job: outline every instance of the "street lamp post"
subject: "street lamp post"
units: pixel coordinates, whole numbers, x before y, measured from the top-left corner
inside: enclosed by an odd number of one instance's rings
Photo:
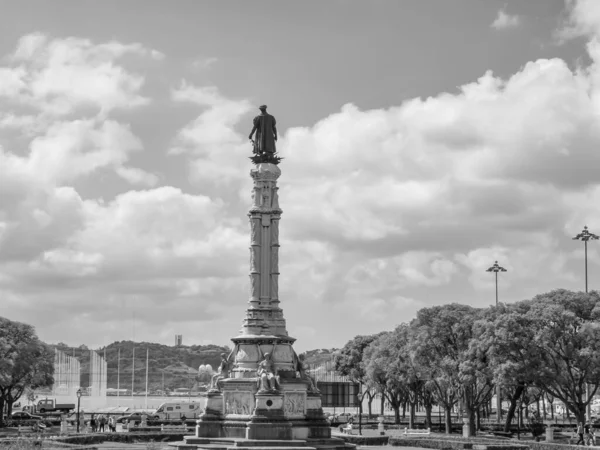
[[[498,306],[498,272],[504,272],[508,271],[504,268],[498,265],[498,261],[495,261],[494,265],[487,269],[486,268],[486,272],[494,272],[495,274],[495,278],[496,298],[496,306]]]
[[[587,245],[589,240],[598,240],[599,236],[589,232],[588,227],[584,225],[584,230],[571,239],[576,240],[580,240],[584,242],[585,254],[585,289],[586,295],[588,292],[588,278],[587,255]],[[586,384],[586,395],[588,403],[586,410],[587,420],[591,422],[591,416],[590,393],[590,388],[589,384]]]
[[[77,433],[79,433],[80,429],[80,400],[82,393],[81,388],[80,388],[76,391],[77,399]]]
[[[585,292],[588,293],[588,281],[587,258],[587,244],[589,240],[598,240],[600,237],[588,231],[588,227],[584,225],[584,228],[582,232],[571,239],[576,240],[580,240],[584,242],[585,252]]]
[[[506,272],[506,269],[498,265],[498,261],[495,261],[494,265],[485,270],[488,272],[494,272],[495,278],[496,308],[498,305],[498,272]],[[502,417],[502,412],[501,408],[502,404],[501,399],[501,391],[499,383],[496,387],[496,393],[497,401],[496,399],[497,419],[497,423],[501,423]]]

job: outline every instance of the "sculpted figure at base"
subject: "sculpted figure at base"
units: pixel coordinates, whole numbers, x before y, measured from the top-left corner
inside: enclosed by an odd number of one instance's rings
[[[257,371],[258,383],[259,392],[273,392],[278,390],[279,386],[276,373],[274,364],[271,357],[271,353],[268,352],[264,354],[264,359],[259,363]]]
[[[308,373],[304,364],[305,355],[298,356],[294,350],[294,356],[295,366],[297,373],[298,377],[302,380],[307,382],[309,387],[308,392],[315,393],[320,393],[319,389],[317,388],[314,380]]]
[[[215,392],[220,391],[219,381],[226,378],[230,377],[230,368],[231,370],[229,359],[225,353],[221,353],[221,362],[218,369],[217,373],[211,377],[211,383],[209,391]]]

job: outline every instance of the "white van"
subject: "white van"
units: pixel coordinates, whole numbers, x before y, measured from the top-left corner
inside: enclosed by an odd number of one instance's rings
[[[175,419],[180,419],[184,414],[187,419],[196,418],[205,411],[200,402],[194,402],[174,401],[172,402],[166,402],[161,404],[152,416],[162,420]]]

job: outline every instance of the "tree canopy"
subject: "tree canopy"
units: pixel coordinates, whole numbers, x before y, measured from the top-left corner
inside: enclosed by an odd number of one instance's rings
[[[53,383],[54,353],[48,346],[39,340],[33,327],[24,323],[16,322],[0,317],[0,412],[7,405],[9,415],[11,411],[13,403],[19,399],[27,389],[32,389],[49,386]]]

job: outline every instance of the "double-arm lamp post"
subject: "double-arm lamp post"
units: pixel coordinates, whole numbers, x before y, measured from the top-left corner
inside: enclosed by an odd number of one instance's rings
[[[504,272],[508,271],[504,268],[498,265],[498,261],[495,261],[494,265],[487,269],[486,268],[486,272],[494,272],[495,274],[495,285],[496,291],[495,289],[496,295],[496,306],[498,306],[498,272]]]
[[[487,269],[486,268],[486,272],[494,272],[495,276],[496,308],[498,305],[498,272],[506,272],[506,269],[498,265],[498,261],[495,261],[494,265]],[[502,404],[501,399],[501,391],[500,386],[498,383],[496,386],[496,395],[497,423],[501,423],[502,419],[502,412],[501,408]]]
[[[584,230],[571,239],[576,240],[580,240],[584,242],[585,252],[585,289],[586,295],[588,292],[588,276],[587,253],[587,247],[588,241],[593,240],[598,240],[599,236],[589,232],[588,227],[584,225]],[[591,422],[591,416],[590,393],[590,388],[589,384],[586,384],[586,395],[588,402],[586,414],[587,416],[587,420]]]

